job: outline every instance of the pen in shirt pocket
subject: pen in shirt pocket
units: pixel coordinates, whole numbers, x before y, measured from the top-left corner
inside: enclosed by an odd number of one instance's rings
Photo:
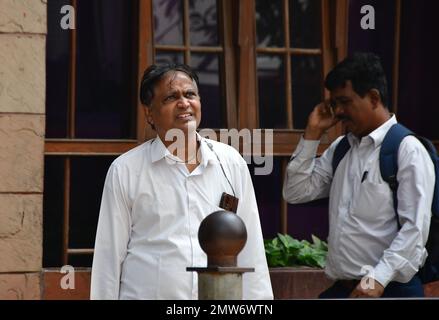
[[[363,174],[361,181],[362,184],[366,179],[368,175],[368,171],[365,171]]]

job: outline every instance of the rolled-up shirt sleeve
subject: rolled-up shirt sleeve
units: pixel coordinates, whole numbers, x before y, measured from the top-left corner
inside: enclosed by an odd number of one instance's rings
[[[381,285],[386,286],[391,281],[408,282],[416,273],[424,262],[427,255],[425,247],[428,235],[430,225],[432,200],[435,177],[433,164],[425,148],[416,138],[409,136],[402,141],[399,149],[398,160],[398,167],[397,180],[399,184],[397,190],[398,206],[397,210],[401,228],[388,249],[385,250],[383,256],[373,270],[373,276]]]
[[[307,202],[318,199],[328,197],[332,178],[332,160],[335,147],[341,139],[341,137],[334,141],[328,149],[323,153],[321,157],[316,158],[317,149],[320,142],[319,140],[306,140],[302,137],[289,162],[283,186],[283,198],[290,203],[300,203]]]
[[[113,164],[110,168],[107,174],[104,186],[97,230],[92,269],[90,299],[105,299],[114,300],[119,299],[119,295],[121,268],[127,252],[127,247],[129,239],[131,222],[130,217],[130,210],[121,188],[117,167]]]

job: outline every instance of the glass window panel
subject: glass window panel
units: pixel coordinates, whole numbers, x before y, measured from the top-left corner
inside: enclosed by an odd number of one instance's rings
[[[71,161],[71,187],[70,210],[69,247],[72,248],[93,248],[94,244],[97,225],[104,182],[109,166],[116,157],[101,156],[99,157],[73,157]]]
[[[44,175],[43,213],[43,267],[58,267],[62,265],[62,253],[63,225],[64,191],[64,157],[45,156]]]
[[[280,229],[280,207],[282,191],[282,186],[281,159],[280,157],[274,157],[273,162],[273,171],[268,175],[255,175],[254,171],[255,165],[250,163],[249,169],[254,187],[257,202],[263,235],[264,239],[270,239],[276,236],[277,233]]]
[[[307,203],[299,204],[288,204],[287,213],[288,211],[288,224],[287,229],[289,234],[295,238],[302,240],[302,238],[312,242],[311,235],[315,235],[322,240],[327,241],[329,227],[328,212],[328,197],[323,199],[315,200]]]
[[[286,103],[284,57],[283,56],[275,55],[263,55],[261,54],[257,56],[258,93],[259,95],[259,122],[261,128],[286,128]]]
[[[256,0],[256,28],[257,30],[256,34],[257,42],[258,46],[265,47],[284,47],[283,10],[282,0],[274,0],[270,1],[264,0]]]
[[[322,76],[322,71],[321,56],[291,56],[292,74],[292,86],[293,108],[293,127],[296,129],[303,129],[306,127],[308,116],[316,105],[323,99],[322,94],[323,89]]]
[[[70,32],[63,30],[60,26],[60,9],[63,5],[70,4],[70,0],[63,0],[59,1],[48,1],[47,6],[47,24],[46,53],[46,70],[47,74],[46,87],[46,138],[65,138],[67,135],[67,113],[68,101],[69,45],[69,36]]]
[[[96,0],[92,1],[78,1],[77,18],[77,73],[76,138],[133,138],[135,133],[135,126],[134,117],[136,106],[133,99],[135,92],[135,80],[138,76],[134,71],[135,67],[132,42],[134,14],[132,2],[121,0]]]
[[[203,128],[222,128],[227,127],[223,117],[223,104],[219,66],[220,57],[216,54],[191,54],[191,66],[197,73],[199,78],[200,86],[199,90],[201,99],[202,109],[202,115],[200,127]]]
[[[176,63],[183,63],[184,61],[184,57],[182,52],[173,52],[157,51],[155,55],[155,63],[157,64]]]
[[[290,35],[291,39],[290,42],[292,47],[299,48],[321,48],[321,0],[291,0],[289,4],[290,16]]]
[[[92,267],[93,257],[93,255],[91,254],[81,254],[79,255],[69,255],[68,260],[69,265],[70,265],[76,268],[83,268],[81,267],[87,268],[88,266],[88,268]]]
[[[156,44],[167,45],[183,45],[183,8],[181,0],[153,0],[154,29],[154,39]]]
[[[216,0],[190,0],[189,12],[190,20],[190,41],[191,45],[202,46],[213,46],[218,45],[218,25],[217,2]]]

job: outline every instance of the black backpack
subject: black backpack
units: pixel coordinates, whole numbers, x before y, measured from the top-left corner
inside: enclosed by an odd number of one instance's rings
[[[397,211],[397,194],[398,182],[396,178],[398,169],[398,163],[397,159],[399,146],[404,137],[411,135],[415,136],[424,146],[428,152],[434,165],[435,175],[436,179],[434,188],[434,192],[431,211],[432,211],[431,221],[428,239],[426,245],[428,256],[424,265],[418,272],[418,274],[423,284],[439,280],[439,183],[438,179],[439,175],[439,157],[436,149],[430,140],[415,134],[401,124],[397,123],[392,126],[387,133],[382,143],[379,158],[380,169],[383,180],[387,182],[393,194],[394,205],[398,227],[401,228]],[[338,165],[350,148],[349,142],[346,136],[340,140],[335,149],[332,164],[334,175]]]

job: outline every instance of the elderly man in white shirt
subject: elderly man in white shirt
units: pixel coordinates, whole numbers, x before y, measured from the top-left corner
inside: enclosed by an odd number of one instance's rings
[[[266,259],[257,205],[250,175],[245,161],[235,149],[225,144],[203,138],[195,131],[201,121],[201,105],[198,90],[198,77],[187,65],[153,65],[146,70],[142,80],[140,98],[145,107],[147,120],[157,133],[157,137],[129,151],[116,159],[109,168],[104,187],[95,245],[91,284],[91,299],[198,299],[197,273],[186,271],[186,267],[207,265],[207,257],[200,247],[197,235],[200,223],[209,214],[218,210],[222,193],[226,192],[239,198],[237,213],[245,223],[248,235],[247,244],[238,256],[238,266],[255,268],[255,272],[243,274],[243,299],[273,299],[273,294]],[[167,138],[170,130],[180,130],[184,135],[183,143]]]
[[[399,230],[394,207],[392,191],[381,176],[379,165],[379,153],[383,139],[390,127],[397,122],[387,109],[387,93],[385,76],[378,57],[368,53],[359,53],[342,61],[327,77],[325,84],[331,94],[331,101],[320,103],[310,114],[304,136],[300,141],[288,165],[282,194],[289,203],[305,202],[329,196],[329,248],[325,270],[328,277],[338,281],[321,294],[320,298],[393,297],[423,297],[422,283],[416,273],[423,264],[427,255],[425,247],[429,231],[433,191],[435,180],[433,164],[426,150],[419,140],[411,135],[403,139],[398,152],[398,170],[397,213],[401,226]],[[341,138],[337,139],[320,157],[315,158],[320,138],[326,130],[334,125],[340,120],[345,126],[350,147],[334,173],[332,163],[335,149]]]

